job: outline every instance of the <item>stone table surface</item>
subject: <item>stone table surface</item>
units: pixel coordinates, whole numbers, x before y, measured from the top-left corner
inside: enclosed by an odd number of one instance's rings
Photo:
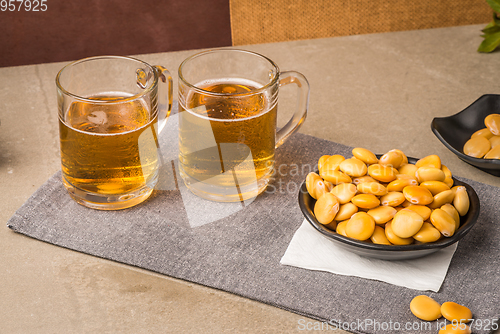
[[[26,66],[0,68],[0,329],[0,333],[291,333],[321,327],[318,322],[290,312],[224,292],[61,248],[14,233],[6,227],[7,220],[48,178],[60,169],[55,76],[66,62]],[[298,131],[347,145],[365,147],[380,154],[397,147],[413,158],[437,153],[455,175],[500,187],[500,178],[482,172],[463,162],[443,146],[430,129],[432,118],[456,114],[482,95],[500,92],[500,83],[496,77],[500,64],[499,53],[481,54],[477,52],[482,25],[467,26],[254,45],[239,47],[261,53],[274,60],[282,70],[297,70],[308,78],[311,88],[308,119]],[[199,50],[183,51],[135,56],[140,59],[170,68],[175,82],[180,61]],[[287,118],[294,107],[293,90],[283,89],[280,99],[280,125]]]

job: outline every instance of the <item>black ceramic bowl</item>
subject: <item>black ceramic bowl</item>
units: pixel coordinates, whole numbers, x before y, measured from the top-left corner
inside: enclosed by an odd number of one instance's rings
[[[482,96],[469,106],[457,114],[447,117],[438,117],[434,118],[431,124],[432,131],[442,143],[462,160],[488,173],[496,176],[500,176],[500,159],[488,159],[476,158],[468,156],[463,153],[463,146],[470,138],[473,133],[485,127],[484,121],[485,117],[492,113],[500,113],[500,95],[489,94]]]
[[[298,201],[303,214],[308,222],[320,233],[338,246],[350,251],[361,256],[387,260],[404,260],[422,257],[454,244],[468,233],[476,222],[479,215],[480,207],[479,199],[473,188],[469,185],[454,178],[454,185],[462,185],[466,187],[470,202],[470,207],[468,212],[465,216],[461,217],[461,223],[459,228],[452,237],[442,239],[436,242],[423,244],[399,245],[380,245],[369,242],[352,239],[339,234],[329,229],[317,221],[313,212],[316,201],[309,195],[304,181],[300,189]],[[415,163],[417,159],[409,158],[410,162]]]

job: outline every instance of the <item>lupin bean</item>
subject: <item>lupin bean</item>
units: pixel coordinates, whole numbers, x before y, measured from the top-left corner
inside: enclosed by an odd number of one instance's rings
[[[422,205],[416,205],[412,204],[406,207],[406,208],[415,212],[420,215],[423,219],[424,221],[430,218],[431,212],[432,211],[429,207]]]
[[[392,220],[391,222],[387,222],[385,226],[385,233],[387,238],[392,244],[397,245],[408,245],[414,242],[414,240],[412,237],[406,238],[401,238],[394,233],[391,226]]]
[[[368,174],[373,178],[381,182],[390,182],[396,179],[396,174],[398,174],[398,171],[392,167],[378,164],[373,164],[368,167]]]
[[[365,176],[354,178],[352,179],[352,183],[356,185],[357,185],[364,182],[378,182],[370,176],[369,175],[365,175]]]
[[[500,145],[497,145],[497,146],[493,148],[485,154],[484,159],[500,159]]]
[[[406,186],[413,185],[418,185],[418,182],[410,177],[406,178],[400,178],[390,182],[387,186],[387,191],[395,192],[402,192],[402,191]],[[397,174],[400,175],[407,175],[405,174]]]
[[[406,197],[405,200],[400,206],[404,208],[406,208],[412,205],[416,205],[414,204],[413,204],[407,200],[406,201]]]
[[[471,135],[471,139],[472,138],[479,136],[482,136],[488,139],[489,139],[494,136],[488,128],[484,128],[479,130],[478,130]]]
[[[395,168],[399,168],[403,161],[403,155],[399,152],[395,150],[392,150],[381,156],[380,160],[379,158],[379,163],[380,165],[384,165],[391,166]]]
[[[358,194],[351,199],[351,202],[357,206],[358,207],[364,209],[371,209],[375,208],[380,205],[380,201],[375,195],[371,194]]]
[[[321,170],[323,165],[324,165],[325,161],[331,156],[329,155],[323,155],[323,157],[322,155],[318,161],[318,170]]]
[[[321,197],[323,194],[331,191],[333,187],[332,183],[329,182],[320,178],[319,178],[315,180],[313,186],[313,191],[317,198]]]
[[[455,198],[454,196],[453,204],[460,215],[460,216],[464,216],[468,211],[469,210],[470,202],[467,192],[466,188],[463,186],[457,186],[452,188],[452,189],[455,193]]]
[[[393,151],[395,151],[401,154],[403,158],[402,162],[400,166],[402,166],[406,164],[408,164],[408,159],[407,157],[402,150],[397,149],[393,149]]]
[[[415,163],[416,167],[420,168],[421,167],[432,167],[436,168],[441,169],[441,160],[439,156],[437,155],[429,155],[419,160]]]
[[[441,206],[441,209],[448,213],[454,219],[455,223],[455,231],[458,230],[458,229],[460,225],[460,216],[458,212],[455,207],[451,204],[443,204],[445,205]]]
[[[424,221],[422,217],[414,211],[407,209],[402,209],[396,213],[392,221],[391,226],[393,231],[398,237],[403,238],[409,238],[416,234],[420,230],[422,226]]]
[[[348,221],[346,226],[345,231],[348,237],[359,240],[363,241],[369,239],[372,235],[375,229],[375,222],[371,216],[364,212],[357,212]]]
[[[319,172],[320,176],[324,178],[323,174],[330,171],[338,171],[339,169],[340,163],[345,159],[343,156],[339,155],[333,155],[326,158],[320,163],[322,164],[318,163]]]
[[[477,158],[481,158],[490,150],[491,146],[490,141],[486,138],[481,136],[477,136],[468,140],[465,144],[463,150],[466,155]]]
[[[439,230],[436,229],[432,224],[428,222],[424,222],[422,226],[418,232],[413,235],[413,238],[418,241],[424,243],[434,242],[440,239],[442,236]]]
[[[357,189],[355,185],[351,183],[342,183],[332,188],[331,193],[335,195],[338,199],[340,204],[344,204],[350,202],[352,198],[356,195],[357,191]]]
[[[469,308],[461,305],[454,302],[446,302],[441,305],[441,313],[446,319],[455,323],[467,323],[471,321],[472,317],[472,313]]]
[[[396,180],[410,180],[414,185],[418,185],[418,181],[415,175],[411,175],[399,173],[400,174],[396,174]]]
[[[378,196],[382,196],[386,194],[387,194],[388,190],[385,186],[377,182],[364,182],[357,185],[357,191],[361,193],[368,194],[372,194]]]
[[[491,114],[487,116],[486,117],[484,121],[484,122],[486,126],[490,131],[493,135],[500,135],[500,114]]]
[[[451,170],[450,172],[449,168],[444,165],[442,165],[442,170],[445,174],[445,180],[443,181],[447,186],[451,188],[452,187],[454,182],[453,182]]]
[[[434,196],[443,191],[451,189],[450,188],[446,183],[439,181],[425,181],[421,183],[420,182],[420,186],[427,188],[431,193]]]
[[[431,203],[434,199],[434,198],[431,193],[427,188],[420,186],[408,186],[403,189],[403,193],[404,197],[411,203],[414,204],[427,205]]]
[[[446,178],[452,178],[452,174],[449,168],[446,166],[442,164],[441,170],[442,168],[442,170],[445,174]]]
[[[347,224],[349,220],[345,220],[345,221],[340,222],[337,224],[336,231],[337,233],[346,237],[348,237],[345,231],[346,227]]]
[[[418,168],[416,165],[412,164],[405,164],[398,169],[398,172],[401,174],[405,174],[410,176],[415,177],[415,173]]]
[[[374,232],[370,238],[370,239],[374,244],[391,245],[385,234],[384,228],[383,228],[380,226],[375,226]]]
[[[350,219],[353,214],[357,212],[358,212],[358,207],[349,201],[348,203],[342,204],[339,207],[338,213],[336,215],[334,219],[334,220],[339,221]]]
[[[311,172],[307,175],[306,180],[306,188],[309,194],[315,199],[317,199],[317,197],[315,191],[314,184],[316,180],[321,180],[321,178],[318,174],[314,172]]]
[[[339,167],[341,171],[348,175],[352,177],[359,177],[364,176],[367,172],[367,167],[365,163],[363,161],[356,158],[351,158],[345,160],[340,163]]]
[[[438,334],[470,334],[472,333],[470,327],[464,324],[459,324],[456,323],[452,324],[448,324],[443,328],[440,329]]]
[[[441,306],[438,302],[431,298],[425,295],[421,295],[414,297],[410,303],[410,309],[413,314],[418,318],[427,321],[431,321],[436,320],[441,317]]]
[[[401,192],[396,192],[392,191],[394,192],[389,192],[385,195],[380,198],[380,201],[382,205],[387,206],[396,207],[400,205],[405,202],[405,197],[403,193]]]
[[[352,151],[353,156],[364,162],[368,165],[378,163],[378,159],[374,153],[364,148],[354,148]]]
[[[455,230],[455,221],[452,216],[442,209],[436,209],[432,211],[430,218],[432,225],[437,229],[446,237],[450,237],[454,234]]]
[[[454,182],[452,178],[450,177],[449,179],[447,176],[443,182],[444,183],[449,187],[451,188],[453,186]]]
[[[330,193],[326,193],[319,197],[314,207],[314,213],[317,220],[322,224],[326,225],[333,221],[335,216],[339,210],[339,204],[338,200],[336,196]]]
[[[433,202],[428,206],[432,209],[438,208],[445,204],[450,203],[452,203],[453,200],[455,195],[455,192],[451,190],[445,190],[435,195]]]
[[[500,145],[500,135],[495,135],[497,136],[493,136],[490,138],[489,139],[491,147],[491,148],[495,148],[495,147]]]
[[[415,174],[418,182],[421,183],[427,181],[444,181],[446,177],[445,173],[439,168],[431,167],[427,167],[423,166],[425,167],[419,167],[416,172]]]
[[[341,183],[349,183],[352,181],[350,177],[342,172],[338,170],[327,170],[326,172],[325,170],[321,176],[326,180],[330,182],[335,185],[337,185]]]
[[[397,211],[394,207],[388,206],[380,206],[373,209],[368,210],[367,213],[368,214],[372,217],[377,225],[382,225],[389,221],[393,219]]]

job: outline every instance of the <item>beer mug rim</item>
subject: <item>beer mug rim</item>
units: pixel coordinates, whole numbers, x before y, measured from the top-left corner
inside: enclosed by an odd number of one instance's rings
[[[178,71],[178,75],[180,80],[186,85],[190,88],[205,95],[238,97],[239,96],[248,96],[262,93],[264,91],[277,84],[279,80],[279,76],[280,70],[276,63],[269,58],[263,55],[256,52],[240,49],[214,49],[200,52],[190,56],[183,61],[180,65]],[[258,57],[267,61],[274,69],[272,78],[266,84],[259,88],[253,89],[249,92],[233,93],[219,93],[206,90],[199,87],[195,84],[191,83],[184,77],[183,73],[183,69],[189,61],[190,62],[196,58],[215,53],[223,53],[246,54]]]
[[[158,82],[158,76],[155,68],[151,65],[141,60],[131,57],[121,56],[106,55],[102,56],[95,56],[83,58],[72,62],[63,67],[58,73],[56,77],[56,85],[59,91],[64,94],[72,97],[80,101],[87,102],[95,104],[113,104],[126,102],[135,100],[147,95],[157,86]],[[67,69],[76,65],[87,62],[91,61],[100,60],[111,60],[114,59],[120,59],[124,60],[137,62],[145,66],[150,70],[154,77],[152,82],[148,86],[144,88],[138,93],[127,97],[119,98],[111,100],[98,100],[86,98],[71,92],[65,89],[61,84],[60,79],[63,73]]]

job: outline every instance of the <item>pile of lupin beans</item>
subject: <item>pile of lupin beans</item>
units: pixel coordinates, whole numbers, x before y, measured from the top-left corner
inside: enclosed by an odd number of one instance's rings
[[[438,155],[431,155],[418,160],[415,164],[409,163],[406,155],[400,150],[391,150],[378,159],[374,153],[364,148],[353,148],[353,157],[347,159],[340,155],[323,155],[318,162],[319,175],[311,171],[306,178],[306,186],[310,196],[317,200],[314,207],[314,215],[320,223],[344,236],[355,239],[385,245],[407,245],[415,242],[424,243],[434,242],[444,237],[451,237],[460,226],[460,216],[464,216],[469,211],[469,198],[465,186],[454,186],[451,172],[441,161]]]
[[[427,321],[433,321],[442,317],[442,316],[451,322],[439,331],[439,334],[457,333],[470,334],[472,330],[466,324],[472,320],[472,313],[470,309],[454,302],[446,302],[441,305],[433,299],[425,295],[421,295],[414,297],[410,303],[410,311],[418,318]]]
[[[492,159],[500,159],[500,114],[489,114],[484,121],[486,127],[475,132],[465,144],[463,148],[463,151],[466,155],[477,158]]]

